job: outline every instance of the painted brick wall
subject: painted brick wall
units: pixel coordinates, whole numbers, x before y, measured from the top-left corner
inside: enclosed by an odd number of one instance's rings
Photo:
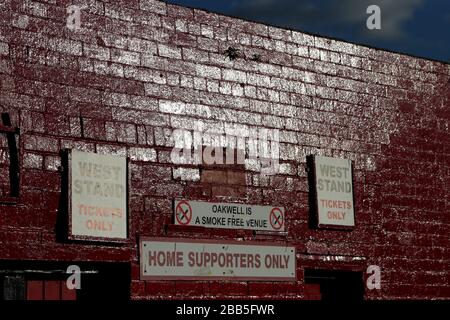
[[[450,240],[449,236],[450,198],[450,65],[364,47],[149,0],[84,0],[80,31],[71,31],[66,26],[68,0],[2,0],[0,6],[0,111],[9,113],[13,125],[20,128],[21,185],[19,202],[0,205],[0,260],[27,259],[74,261],[132,261],[132,299],[163,297],[266,297],[305,298],[304,267],[318,267],[364,271],[372,263],[382,268],[382,290],[366,291],[366,298],[450,298]],[[294,243],[298,250],[298,283],[244,282],[139,282],[137,239],[139,235],[196,238],[239,239]],[[62,243],[56,239],[57,223],[61,181],[59,152],[64,147],[102,153],[126,155],[131,158],[130,243],[120,246],[93,244]],[[276,176],[263,176],[250,165],[224,170],[172,165],[170,159],[172,129],[181,127],[191,129],[200,122],[228,133],[265,127],[280,130],[282,172]],[[308,188],[305,157],[311,153],[353,159],[355,167],[356,225],[353,231],[314,230],[308,227]],[[256,236],[247,231],[206,230],[202,232],[172,227],[172,200],[177,197],[231,201],[284,206],[287,211],[287,236]],[[0,191],[6,193],[8,156],[6,140],[3,135],[0,141]],[[230,47],[240,49],[240,57],[231,61],[223,52]]]

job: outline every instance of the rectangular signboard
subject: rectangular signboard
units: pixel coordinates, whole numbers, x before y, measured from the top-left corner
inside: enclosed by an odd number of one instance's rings
[[[142,238],[140,242],[140,268],[142,280],[215,280],[258,281],[296,281],[296,256],[295,247],[257,242],[224,241],[204,240],[186,240],[171,238]]]
[[[110,241],[115,240],[123,240],[127,238],[127,159],[122,157],[83,152],[71,149],[69,156],[69,238],[73,239]]]
[[[352,164],[351,160],[319,156],[314,156],[314,178],[317,213],[319,226],[330,226],[351,227],[355,225],[354,216],[353,179]]]
[[[213,228],[221,228],[240,229],[283,232],[285,229],[285,211],[283,207],[262,206],[231,203],[220,203],[199,201],[181,200],[174,200],[174,222],[178,225],[199,226]]]

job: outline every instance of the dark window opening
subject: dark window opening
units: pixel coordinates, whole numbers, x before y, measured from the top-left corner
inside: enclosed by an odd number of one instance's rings
[[[364,286],[363,273],[361,272],[334,270],[306,269],[305,272],[305,286],[307,291],[305,295],[307,299],[318,299],[328,301],[360,301],[364,299]]]
[[[19,197],[19,168],[20,170],[18,147],[18,141],[19,129],[12,126],[10,117],[8,113],[1,113],[0,132],[0,202],[15,202],[17,197]]]
[[[3,277],[2,286],[3,300],[24,300],[25,296],[25,278],[21,275],[7,275]]]

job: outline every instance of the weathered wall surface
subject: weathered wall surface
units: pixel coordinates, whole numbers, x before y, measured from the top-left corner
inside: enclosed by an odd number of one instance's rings
[[[149,0],[109,1],[85,0],[81,18],[81,31],[71,31],[66,26],[66,8],[72,1],[3,0],[0,5],[0,111],[9,113],[13,125],[20,128],[20,198],[16,203],[0,204],[0,260],[132,261],[132,299],[162,297],[241,297],[245,296],[305,298],[304,267],[364,270],[373,263],[382,267],[382,290],[366,291],[366,298],[450,298],[450,243],[449,232],[450,202],[450,67],[444,64],[387,52]],[[259,240],[295,244],[298,251],[298,279],[297,283],[233,282],[139,281],[137,240],[140,235],[202,238]],[[64,148],[130,156],[130,240],[124,245],[62,243],[56,239],[57,222],[61,183],[59,150]],[[173,165],[170,160],[172,130],[178,128],[193,129],[199,122],[225,133],[244,132],[256,128],[280,129],[281,172],[275,176],[262,176],[250,162],[245,167],[215,168]],[[308,227],[308,186],[305,158],[309,153],[353,159],[355,167],[356,226],[353,231],[314,230]],[[177,197],[220,200],[285,206],[287,214],[287,236],[263,236],[241,231],[208,230],[196,232],[172,227],[172,200]],[[6,139],[2,133],[0,148],[0,197],[8,193],[8,153]],[[240,57],[231,61],[224,52],[230,47],[239,49]]]

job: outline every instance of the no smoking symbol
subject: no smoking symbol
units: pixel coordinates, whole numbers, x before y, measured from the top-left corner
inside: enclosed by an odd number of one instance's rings
[[[177,205],[175,210],[176,214],[175,215],[178,223],[182,225],[186,225],[189,224],[192,218],[192,209],[190,205],[187,201],[180,201]]]
[[[278,230],[282,228],[284,224],[284,216],[282,211],[278,208],[273,208],[270,213],[269,219],[270,223],[273,228],[273,229]]]

